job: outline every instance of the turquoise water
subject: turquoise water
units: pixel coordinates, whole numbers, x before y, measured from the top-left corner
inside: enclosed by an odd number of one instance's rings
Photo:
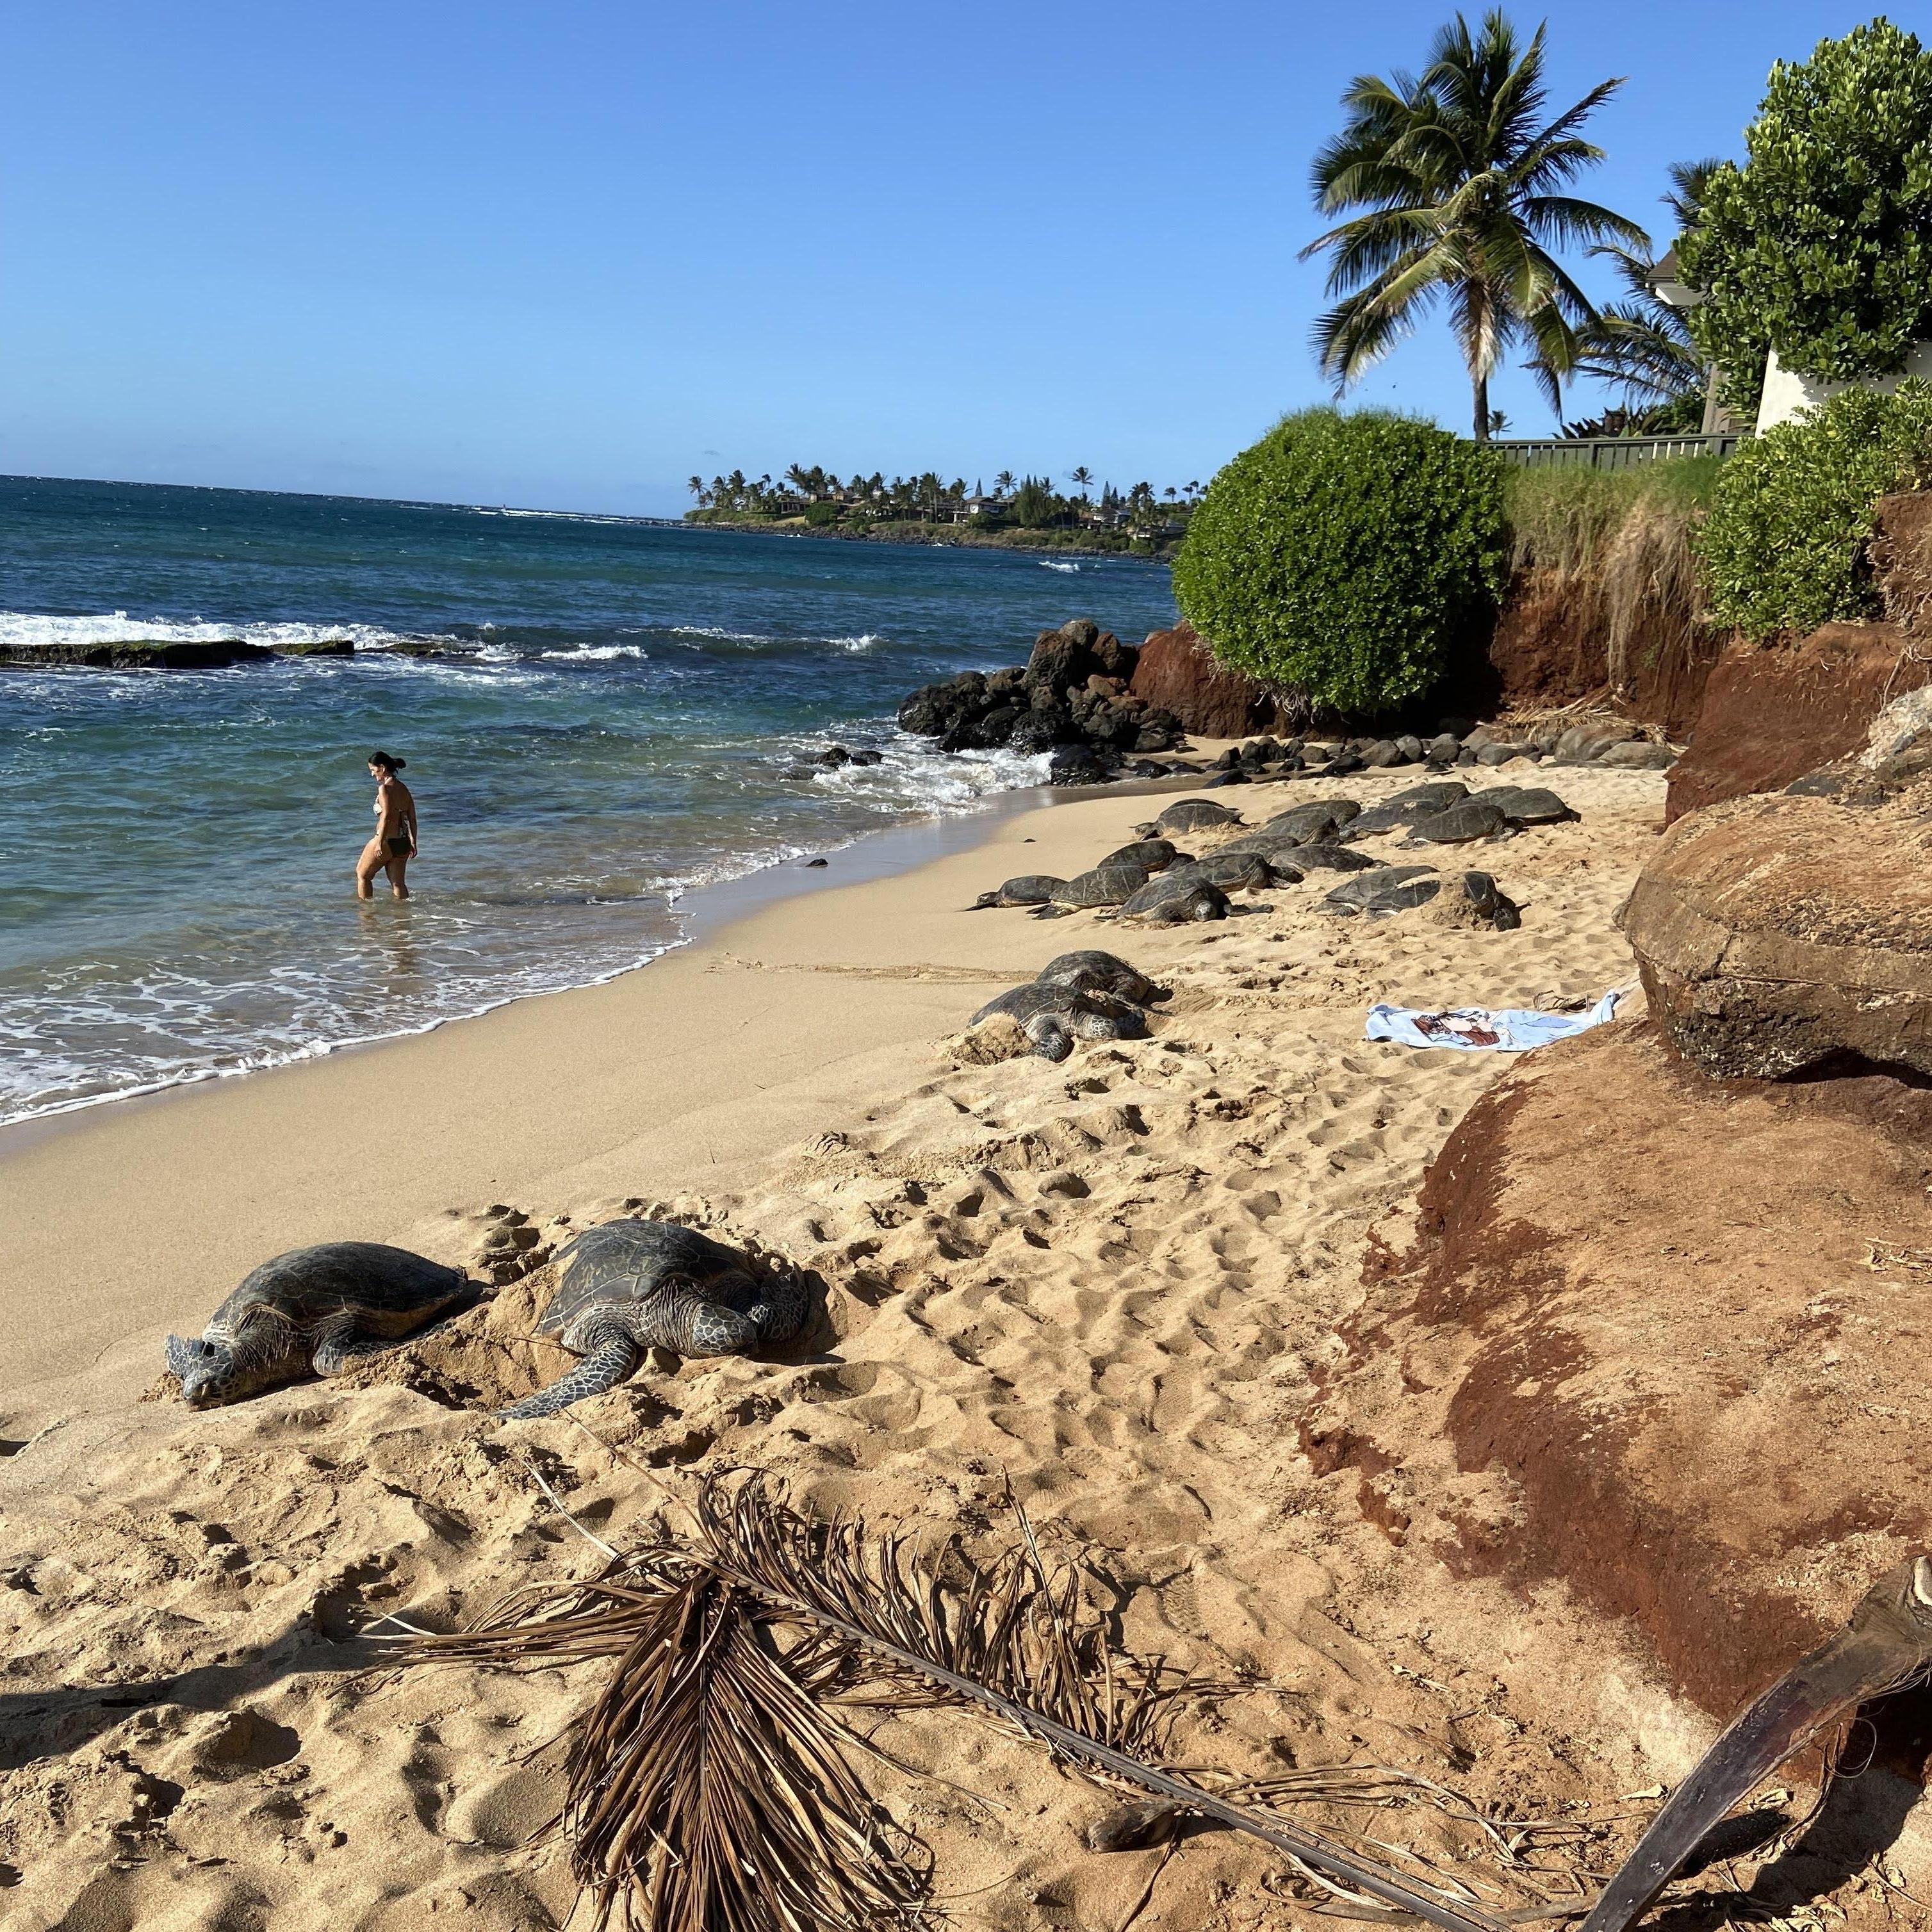
[[[1037,629],[1078,614],[1135,639],[1174,616],[1165,568],[1129,559],[1050,562],[1012,554],[791,539],[527,512],[193,489],[0,478],[0,641],[142,637],[353,638],[355,658],[280,661],[218,670],[126,674],[0,670],[0,1119],[17,1119],[422,1029],[525,994],[594,982],[650,960],[685,937],[677,900],[692,885],[826,850],[896,818],[969,808],[988,792],[1038,782],[1042,763],[995,753],[947,758],[896,730],[891,716],[905,691],[930,679],[1021,660]],[[352,865],[372,824],[366,752],[379,746],[406,758],[422,824],[410,904],[353,900]],[[884,753],[882,764],[788,781],[797,757],[834,740]],[[413,658],[394,645],[432,642],[449,656]]]

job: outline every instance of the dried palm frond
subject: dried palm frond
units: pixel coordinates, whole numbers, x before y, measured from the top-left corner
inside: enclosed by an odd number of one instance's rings
[[[924,1544],[849,1518],[812,1521],[783,1502],[757,1472],[707,1480],[694,1504],[695,1529],[620,1555],[592,1580],[516,1592],[466,1632],[416,1642],[415,1656],[532,1668],[614,1659],[615,1668],[590,1710],[572,1726],[561,1824],[601,1928],[615,1916],[656,1932],[804,1932],[904,1925],[934,1913],[927,1848],[892,1822],[860,1779],[855,1764],[886,1754],[851,1727],[844,1712],[965,1705],[1038,1742],[1081,1772],[1133,1785],[1262,1838],[1328,1877],[1456,1932],[1501,1932],[1498,1919],[1285,1820],[1248,1810],[1161,1768],[1178,1699],[1214,1687],[1116,1648],[1077,1563],[1048,1568],[1022,1511],[1012,1546],[988,1562],[970,1558],[956,1536]]]

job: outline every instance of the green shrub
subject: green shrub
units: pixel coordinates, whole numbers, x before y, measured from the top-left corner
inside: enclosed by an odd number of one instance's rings
[[[820,528],[835,525],[841,520],[842,514],[842,506],[836,502],[823,500],[815,500],[807,503],[804,512],[804,520],[808,527]]]
[[[1822,40],[1808,62],[1774,66],[1759,115],[1747,131],[1748,164],[1718,167],[1704,188],[1695,224],[1678,246],[1680,274],[1705,298],[1688,318],[1695,340],[1730,375],[1733,403],[1756,392],[1768,346],[1775,346],[1782,365],[1816,378],[1845,380],[1898,370],[1912,341],[1932,335],[1932,52],[1882,16],[1837,40]]]
[[[1699,563],[1712,618],[1758,639],[1784,629],[1808,631],[1828,621],[1868,616],[1877,607],[1864,553],[1880,497],[1895,490],[1922,488],[1932,480],[1932,384],[1909,379],[1891,396],[1858,387],[1842,392],[1819,409],[1742,445],[1723,469],[1714,508],[1698,538]]]
[[[1290,416],[1219,472],[1192,516],[1172,572],[1181,610],[1221,658],[1258,676],[1298,688],[1315,704],[1345,712],[1372,715],[1424,693],[1450,670],[1458,650],[1477,643],[1505,578],[1502,465],[1498,457],[1429,424],[1391,413],[1315,409]]]

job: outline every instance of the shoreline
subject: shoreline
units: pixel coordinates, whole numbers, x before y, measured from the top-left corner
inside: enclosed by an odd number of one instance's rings
[[[1329,1463],[1304,1433],[1383,1261],[1407,1244],[1424,1174],[1511,1058],[1365,1042],[1369,1004],[1509,1006],[1591,1000],[1631,973],[1615,914],[1658,832],[1659,774],[1576,767],[1552,775],[1581,820],[1531,828],[1480,856],[1523,909],[1520,929],[1499,932],[1414,910],[1379,920],[1335,917],[1327,872],[1241,898],[1224,922],[1168,928],[962,909],[1011,873],[1084,870],[1149,813],[1148,798],[1109,788],[926,827],[957,847],[907,872],[809,880],[640,971],[396,1043],[99,1114],[7,1163],[0,1461],[19,1742],[0,1841],[22,1932],[111,1912],[116,1923],[410,1925],[446,1903],[484,1932],[565,1923],[577,1895],[565,1844],[531,1836],[562,1802],[551,1740],[586,1680],[453,1667],[362,1682],[357,1639],[383,1618],[449,1630],[518,1586],[564,1584],[651,1534],[713,1474],[760,1469],[804,1510],[977,1539],[1018,1502],[1053,1550],[1091,1550],[1129,1647],[1239,1690],[1179,1714],[1180,1760],[1259,1778],[1298,1764],[1413,1766],[1472,1798],[1453,1818],[1412,1807],[1400,1835],[1461,1876],[1490,1854],[1456,1819],[1511,1815],[1526,1778],[1550,1804],[1593,1804],[1683,1769],[1712,1734],[1617,1624],[1552,1588],[1528,1616],[1504,1578],[1448,1572],[1433,1538],[1405,1542],[1406,1479]],[[622,1384],[568,1414],[507,1424],[495,1412],[558,1371],[537,1327],[558,1245],[585,1225],[629,1214],[672,1220],[798,1268],[824,1299],[806,1333],[748,1356],[649,1356]],[[349,1369],[204,1412],[186,1410],[161,1377],[160,1336],[195,1331],[248,1270],[293,1244],[386,1238],[499,1284],[487,1303]],[[881,1799],[930,1843],[945,1892],[998,1894],[1000,1925],[1105,1924],[1132,1917],[1148,1871],[1088,1852],[1095,1794],[1015,1742],[971,1738],[966,1792],[884,1772]],[[961,1037],[973,1012],[1058,953],[1114,950],[1168,989],[1141,1039],[1082,1040],[1065,1063],[998,1057],[999,1030]],[[1250,1842],[1207,1837],[1175,1860],[1160,1917],[1226,1932],[1228,1896],[1258,1897],[1276,1864]],[[1324,797],[1375,804],[1413,780],[1400,770],[1218,793],[1252,822]],[[957,1766],[962,1736],[944,1713],[908,1712],[881,1741],[899,1766]],[[127,1858],[143,1778],[184,1795]],[[1507,1908],[1523,1888],[1516,1864],[1491,1861],[1484,1895]],[[1300,1921],[1293,1898],[1249,1932]]]
[[[401,1044],[450,1027],[478,1021],[520,1002],[594,990],[642,971],[764,906],[836,886],[861,883],[916,868],[956,848],[940,835],[944,828],[965,826],[1012,812],[1038,808],[1076,793],[1031,785],[983,795],[973,806],[956,812],[921,814],[860,834],[844,844],[826,847],[821,855],[830,862],[822,871],[802,859],[777,860],[732,877],[705,882],[665,901],[665,910],[687,922],[684,935],[647,956],[601,976],[564,987],[512,992],[473,1011],[441,1016],[418,1028],[341,1041],[264,1066],[230,1068],[93,1097],[0,1124],[0,1165],[10,1156],[102,1109],[154,1104],[226,1082],[274,1075],[298,1066]],[[833,875],[838,856],[862,853],[868,862],[859,879]],[[1122,784],[1117,790],[1148,791],[1181,783],[1172,779]],[[887,850],[895,839],[904,839],[906,850]]]
[[[955,934],[934,932],[988,884],[1015,871],[1084,866],[1094,817],[1124,825],[1142,814],[1130,801],[1197,782],[1172,778],[1060,792],[1042,787],[991,795],[974,810],[886,826],[843,846],[844,867],[780,864],[693,890],[683,902],[692,926],[686,941],[604,981],[512,998],[488,1010],[262,1069],[190,1082],[0,1126],[0,1239],[16,1262],[13,1286],[0,1286],[0,1319],[14,1340],[0,1370],[0,1432],[30,1431],[34,1418],[64,1406],[75,1384],[125,1398],[154,1372],[138,1336],[202,1320],[250,1266],[289,1246],[324,1239],[387,1239],[433,1250],[443,1221],[526,1172],[532,1149],[519,1126],[484,1115],[452,1126],[446,1103],[490,1090],[522,1060],[566,1041],[568,1072],[595,1089],[590,1109],[572,1115],[560,1091],[549,1096],[536,1154],[546,1180],[644,1148],[680,1174],[744,1166],[797,1136],[794,1127],[772,1140],[738,1101],[720,1100],[705,1051],[706,1019],[739,1030],[731,1066],[771,1058],[791,1086],[848,1060],[898,1058],[958,1027],[994,986],[1024,977],[1058,950],[1059,924],[988,917],[967,931],[964,950],[986,964],[947,963]],[[673,1120],[717,1114],[721,1136],[696,1162],[670,1126],[638,1128],[628,1115],[620,1070],[598,1063],[606,1028],[643,1056],[658,1028],[678,1064],[668,1096]],[[782,1001],[746,997],[740,983],[712,1010],[710,980],[751,945],[774,957],[753,963],[784,974],[820,1053],[800,1050]],[[811,999],[794,973],[873,978],[892,990],[866,1000]],[[404,1174],[364,1181],[382,1119],[393,1113]],[[139,1288],[110,1287],[132,1198]],[[1036,848],[1001,871],[976,856],[1024,839]],[[897,957],[930,934],[938,963]],[[826,896],[850,896],[850,916],[822,917]],[[918,909],[910,922],[897,916],[891,895],[902,887]],[[61,1367],[76,1348],[91,1365],[80,1378]],[[292,1174],[276,1150],[299,1149]],[[49,1286],[65,1319],[49,1319]],[[967,989],[948,1004],[942,986]]]

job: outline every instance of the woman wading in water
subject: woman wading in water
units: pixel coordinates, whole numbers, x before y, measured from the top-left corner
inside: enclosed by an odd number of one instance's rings
[[[378,784],[374,809],[377,820],[375,835],[364,850],[357,865],[357,895],[362,900],[373,898],[373,880],[379,872],[387,872],[395,899],[410,898],[405,874],[408,860],[416,854],[417,820],[413,796],[398,775],[406,763],[379,750],[369,754],[368,769]]]

